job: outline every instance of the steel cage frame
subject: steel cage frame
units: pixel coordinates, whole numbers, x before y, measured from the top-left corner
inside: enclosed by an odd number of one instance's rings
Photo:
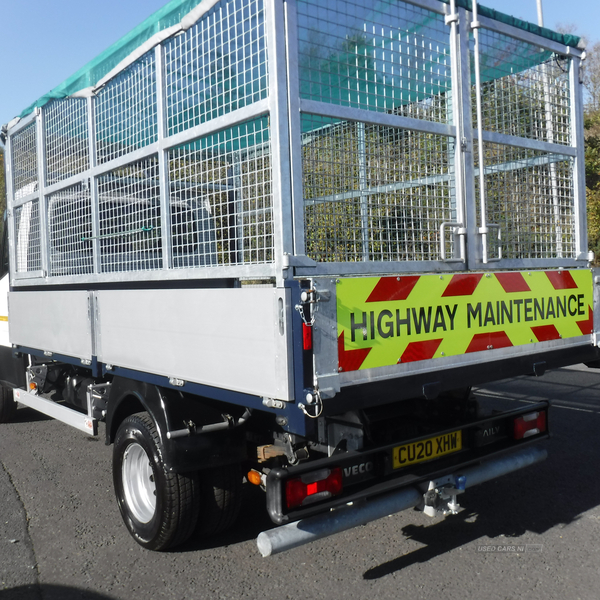
[[[443,272],[467,269],[517,269],[559,267],[586,267],[589,261],[585,216],[585,187],[583,151],[582,99],[578,76],[582,51],[493,20],[480,16],[474,28],[473,12],[458,8],[434,0],[406,0],[406,4],[426,9],[443,16],[449,28],[449,44],[451,52],[452,85],[456,92],[452,96],[451,123],[437,123],[368,110],[300,98],[296,0],[287,0],[289,85],[293,163],[294,239],[296,254],[306,254],[305,224],[303,218],[305,203],[302,182],[300,114],[309,113],[346,122],[363,123],[447,136],[454,141],[454,159],[457,204],[455,222],[441,224],[442,236],[445,229],[451,230],[455,240],[454,256],[447,258],[442,254],[442,260],[377,261],[373,260],[350,262],[318,262],[314,266],[297,268],[296,273],[301,276],[325,276],[407,272]],[[473,123],[474,109],[471,105],[472,92],[481,97],[481,88],[473,86],[470,80],[470,63],[478,49],[470,50],[470,33],[479,27],[506,36],[519,42],[531,44],[569,59],[569,89],[571,141],[569,145],[483,130],[483,142],[503,145],[510,148],[560,155],[557,160],[571,159],[573,163],[573,231],[575,251],[572,257],[553,257],[485,260],[484,241],[487,231],[486,225],[477,213],[475,182],[480,172],[475,166],[473,149],[481,135]]]
[[[9,234],[13,244],[17,243],[14,213],[21,206],[34,201],[40,205],[41,231],[40,249],[42,268],[35,271],[18,271],[16,256],[11,256],[11,284],[16,287],[45,284],[93,284],[102,282],[149,281],[192,279],[221,279],[228,278],[274,280],[281,283],[285,277],[284,255],[291,235],[281,203],[276,201],[281,195],[288,196],[285,183],[289,165],[272,148],[287,147],[287,105],[278,99],[287,92],[273,93],[278,87],[272,83],[261,98],[188,127],[182,131],[169,132],[166,113],[167,93],[165,78],[165,49],[172,37],[161,41],[141,57],[101,83],[98,88],[83,94],[87,99],[87,128],[89,165],[79,172],[49,183],[46,177],[46,147],[43,139],[47,106],[42,106],[10,128],[7,143],[7,159],[9,210]],[[208,268],[173,268],[172,230],[175,225],[170,215],[172,190],[169,169],[169,153],[187,144],[201,145],[203,141],[262,118],[271,121],[267,134],[270,152],[264,156],[269,163],[269,179],[265,184],[269,191],[271,238],[270,258],[256,264],[248,263],[212,265]],[[101,179],[150,159],[155,159],[160,174],[156,183],[159,193],[157,208],[161,213],[160,244],[162,251],[160,268],[103,272],[101,262],[100,194],[98,186]],[[153,114],[156,138],[116,156],[101,160],[98,153],[97,120],[98,94],[138,62],[148,56],[155,62],[155,108]],[[93,274],[52,276],[49,263],[50,251],[47,216],[48,199],[54,194],[67,191],[82,184],[89,190],[92,218],[92,234]],[[16,137],[31,123],[36,128],[37,138],[36,154],[38,169],[36,189],[16,200],[13,179],[15,165],[12,149]],[[282,10],[278,2],[271,0],[245,0],[244,5],[254,3],[264,15],[261,32],[267,64],[263,66],[266,73],[259,77],[276,79],[274,72],[286,73],[275,47],[281,46]],[[228,2],[224,0],[211,3],[192,29],[215,11],[224,10]],[[241,60],[248,60],[248,50],[243,47]],[[279,76],[280,84],[286,82]]]
[[[568,145],[482,130],[483,142],[567,157],[573,162],[573,206],[575,257],[565,257],[504,259],[487,262],[481,245],[482,231],[486,227],[476,209],[475,169],[473,145],[481,135],[473,126],[470,76],[472,12],[433,0],[404,0],[405,4],[429,11],[443,17],[448,28],[452,85],[450,121],[444,123],[302,98],[300,92],[297,0],[264,0],[264,34],[269,84],[266,96],[170,135],[167,128],[164,48],[170,37],[152,49],[156,70],[156,139],[115,158],[100,163],[96,141],[96,96],[87,95],[87,112],[89,147],[88,169],[47,184],[46,141],[44,137],[46,107],[39,109],[10,129],[7,144],[7,189],[9,200],[9,235],[16,244],[15,209],[36,200],[40,207],[40,270],[18,271],[16,256],[11,257],[11,283],[15,286],[109,282],[223,278],[270,279],[282,286],[291,268],[298,277],[406,272],[446,272],[467,269],[514,269],[587,266],[588,258],[585,213],[585,190],[582,101],[579,80],[581,51],[485,17],[478,17],[480,27],[556,53],[569,59],[571,140]],[[319,115],[332,120],[386,127],[444,137],[453,146],[454,190],[455,202],[451,219],[441,224],[441,245],[445,248],[445,235],[451,240],[452,250],[447,257],[442,249],[439,260],[363,260],[351,262],[318,262],[306,257],[302,161],[302,114]],[[257,264],[233,264],[211,265],[204,268],[173,269],[169,151],[261,117],[269,119],[270,169],[270,188],[272,219],[272,260]],[[103,176],[156,156],[159,171],[158,204],[162,222],[161,232],[162,266],[157,269],[102,272],[100,255],[99,194],[98,183]],[[80,184],[87,180],[91,205],[93,274],[51,276],[47,203],[50,196]],[[15,136],[32,124],[37,128],[37,188],[15,200],[13,150]]]

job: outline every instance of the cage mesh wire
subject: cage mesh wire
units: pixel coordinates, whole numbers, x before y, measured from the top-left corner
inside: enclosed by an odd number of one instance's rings
[[[156,156],[98,176],[100,222],[94,230],[100,239],[93,242],[89,196],[85,183],[48,196],[48,240],[50,275],[93,273],[89,249],[98,248],[101,273],[163,268],[161,219],[165,219],[175,269],[270,263],[274,258],[269,121],[265,116],[168,151],[170,207],[168,214],[160,214],[158,161]],[[452,137],[302,115],[305,251],[315,260],[329,262],[441,260],[440,243],[449,257],[454,251],[451,231],[440,241],[440,223],[456,221]],[[359,0],[297,0],[298,14],[300,93],[302,98],[413,117],[422,121],[451,122],[449,29],[441,16],[406,2],[386,0],[370,5]],[[263,0],[222,0],[188,31],[164,42],[167,132],[170,136],[267,97],[268,81]],[[576,258],[573,160],[562,156],[487,143],[485,164],[488,193],[488,222],[502,225],[502,242],[490,244],[492,256],[502,250],[504,258]],[[561,144],[571,143],[568,61],[531,44],[481,29],[484,130]],[[96,142],[100,164],[124,156],[158,140],[155,56],[152,50],[107,83],[95,98]],[[44,111],[48,184],[55,184],[89,168],[86,103],[83,99],[54,100]],[[35,122],[11,136],[14,200],[34,194],[38,188],[37,135]],[[39,201],[35,200],[14,208],[19,272],[41,271]]]
[[[16,273],[23,273],[40,271],[42,269],[41,254],[41,250],[39,200],[35,199],[27,202],[15,208],[14,212],[15,220],[16,262]]]
[[[87,100],[82,98],[69,98],[62,100],[55,100],[48,104],[44,111],[46,162],[46,175],[47,185],[51,185],[89,169],[89,145]]]
[[[307,255],[317,261],[330,262],[434,260],[440,259],[440,224],[455,219],[453,179],[451,173],[452,140],[443,136],[390,127],[351,122],[338,122],[306,113],[302,118],[303,132],[303,173],[306,244]],[[447,255],[452,255],[452,240],[445,240]]]
[[[406,3],[387,0],[374,3],[345,0],[323,3],[318,0],[298,0],[299,65],[301,98],[384,112],[392,112],[406,116],[440,122],[448,122],[451,113],[448,96],[451,83],[451,65],[449,41],[449,28],[445,25],[443,16]]]
[[[164,45],[165,59],[167,126],[169,136],[267,97],[268,92],[267,55],[264,26],[263,0],[232,0],[220,2],[185,33],[169,40]]]
[[[576,258],[575,215],[573,180],[573,159],[567,156],[488,143],[484,147],[487,222],[501,226],[501,240],[497,236],[497,229],[492,229],[490,236],[490,258],[498,257],[500,247],[503,259],[535,259]],[[476,190],[479,195],[479,160],[476,152]]]
[[[102,164],[155,142],[158,134],[157,119],[156,72],[154,50],[151,50],[108,82],[98,93],[96,99],[96,137],[98,162]]]
[[[91,211],[91,198],[86,182],[85,186],[81,183],[48,196],[49,258],[49,270],[51,276],[62,276],[88,274],[93,272],[92,216]]]
[[[36,121],[34,122],[16,134],[11,138],[14,199],[18,200],[38,190],[37,132]]]
[[[273,261],[273,202],[268,117],[262,117],[219,132],[172,150],[169,155],[171,190],[171,225],[173,260],[174,269],[204,266],[269,263]]]
[[[485,130],[542,141],[563,144],[571,144],[569,65],[570,59],[558,56],[531,44],[483,28],[480,32],[480,57],[482,77],[482,93],[483,126]],[[473,61],[471,61],[472,81],[475,80]],[[476,117],[473,109],[474,125]]]
[[[101,267],[101,272],[141,271],[162,268],[161,216],[159,190],[159,169],[157,157],[152,157],[114,170],[100,177],[98,184],[99,206],[99,236]]]

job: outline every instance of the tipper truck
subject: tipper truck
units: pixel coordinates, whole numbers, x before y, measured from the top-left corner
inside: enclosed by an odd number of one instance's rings
[[[598,283],[587,246],[581,69],[584,52],[577,37],[556,33],[463,0],[174,0],[4,127],[7,189],[0,301],[0,420],[7,423],[21,403],[112,444],[115,495],[126,527],[141,546],[160,551],[183,543],[193,534],[213,536],[235,524],[245,486],[261,487],[274,528],[259,534],[257,545],[264,557],[413,506],[434,515],[458,512],[465,489],[546,459],[549,431],[548,402],[507,407],[478,400],[471,388],[518,375],[542,376],[546,370],[577,363],[598,366]]]

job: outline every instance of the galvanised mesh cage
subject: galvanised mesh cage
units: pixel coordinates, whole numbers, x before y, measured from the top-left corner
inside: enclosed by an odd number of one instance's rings
[[[51,276],[93,274],[93,256],[91,239],[92,235],[91,198],[86,181],[48,196],[49,260],[50,266],[49,272]]]
[[[211,0],[186,4],[181,23],[135,45],[128,41],[129,56],[122,55],[122,47],[80,76],[98,74],[88,88],[74,89],[77,77],[66,86],[78,95],[52,99],[9,132],[11,231],[18,250],[13,269],[15,286],[37,277],[39,284],[197,278],[285,279],[288,266],[311,269],[309,276],[483,268],[488,260],[498,269],[582,265],[586,254],[581,108],[578,72],[582,52],[553,36],[534,35],[521,26],[482,13],[477,42],[470,11],[433,0],[294,0]],[[311,261],[289,259],[294,254],[307,256]],[[480,83],[475,78],[475,63],[480,64]],[[484,145],[482,158],[476,148],[480,139]]]
[[[16,249],[16,271],[19,273],[37,273],[42,269],[41,252],[41,240],[40,219],[39,200],[33,200],[24,203],[15,209]]]
[[[46,177],[46,185],[51,185],[89,169],[89,141],[88,102],[82,98],[71,98],[62,100],[56,100],[50,103],[44,113],[45,119]]]
[[[104,163],[124,155],[157,141],[158,135],[157,111],[156,69],[154,51],[145,55],[112,80],[98,93],[95,105],[97,153],[99,162]]]
[[[100,225],[98,238],[100,246],[101,269],[103,273],[160,269],[162,265],[161,213],[159,183],[159,170],[157,157],[153,156],[143,160],[114,170],[100,177],[98,183],[99,221]]]
[[[220,132],[174,149],[169,154],[171,193],[170,197],[171,215],[171,228],[174,268],[186,268],[204,266],[269,263],[273,261],[273,216],[270,148],[268,119],[263,117]]]
[[[37,146],[37,123],[33,123],[12,137],[11,144],[12,149],[13,181],[14,199],[18,200],[38,190],[38,169]]]
[[[353,122],[339,122],[304,114],[303,119],[303,160],[307,254],[316,261],[326,262],[439,260],[439,223],[454,220],[453,191],[450,169],[451,141],[446,137],[403,129]]]
[[[267,53],[265,35],[264,8],[262,0],[232,0],[219,3],[186,32],[166,41],[164,46],[167,125],[167,134],[172,135],[266,98],[268,93]]]

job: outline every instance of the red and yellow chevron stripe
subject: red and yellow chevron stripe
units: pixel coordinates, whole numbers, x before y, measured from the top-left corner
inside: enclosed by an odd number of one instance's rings
[[[351,371],[537,343],[592,334],[593,327],[593,287],[591,270],[560,270],[549,271],[444,274],[351,278],[340,279],[337,284],[338,359],[340,372]]]

